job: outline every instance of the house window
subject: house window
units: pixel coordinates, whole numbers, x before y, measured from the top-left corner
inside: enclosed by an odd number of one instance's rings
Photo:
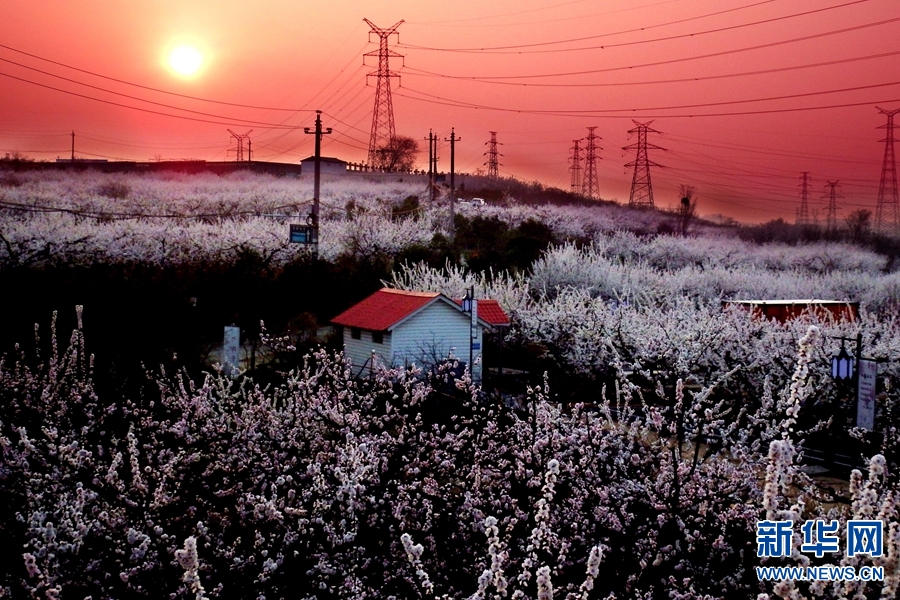
[[[377,344],[383,344],[383,333],[382,331],[378,331],[372,333],[373,342]]]
[[[357,340],[361,339],[361,331],[360,329],[355,327],[351,327],[350,330],[350,334],[352,339],[356,339]]]

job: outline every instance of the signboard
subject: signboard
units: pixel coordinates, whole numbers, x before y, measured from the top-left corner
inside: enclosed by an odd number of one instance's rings
[[[864,359],[859,359],[857,401],[858,399],[857,413],[857,427],[871,431],[874,429],[875,411],[876,387],[877,365],[876,361]]]
[[[291,224],[289,226],[289,241],[293,243],[314,244],[318,243],[317,227],[309,225]]]
[[[233,326],[226,326],[224,329],[224,339],[222,353],[222,362],[223,372],[228,376],[233,378],[237,376],[239,372],[240,362],[240,328]]]

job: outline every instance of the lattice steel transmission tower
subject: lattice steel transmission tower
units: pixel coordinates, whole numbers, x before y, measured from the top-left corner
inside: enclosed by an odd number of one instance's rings
[[[389,144],[396,136],[390,84],[391,78],[401,77],[389,69],[389,57],[402,58],[404,56],[389,49],[388,44],[389,37],[393,34],[397,34],[397,30],[404,21],[400,21],[389,28],[379,28],[367,19],[363,20],[371,27],[370,38],[373,33],[379,36],[379,50],[364,54],[364,59],[369,56],[378,58],[378,66],[376,70],[367,74],[367,84],[369,76],[377,76],[375,100],[368,153],[368,164],[373,167],[377,162],[378,149]]]
[[[638,137],[637,143],[623,147],[623,150],[636,150],[636,159],[626,164],[625,167],[635,167],[629,201],[629,206],[654,206],[653,194],[651,182],[650,170],[651,166],[659,167],[663,166],[649,160],[648,149],[666,150],[659,146],[648,143],[647,138],[648,133],[661,133],[649,127],[652,122],[642,123],[633,120],[637,128],[629,130],[629,134],[637,133]]]
[[[826,187],[829,190],[823,196],[823,198],[828,198],[829,200],[826,213],[826,229],[829,233],[838,230],[837,209],[836,199],[844,197],[836,193],[836,189],[839,185],[839,181],[828,181]]]
[[[488,157],[488,161],[484,163],[488,168],[487,176],[492,179],[499,179],[499,166],[498,157],[503,155],[498,152],[497,147],[499,145],[503,145],[502,143],[498,143],[496,138],[497,132],[491,131],[491,140],[485,143],[488,147],[488,151],[484,154]]]
[[[796,224],[802,226],[810,225],[811,223],[809,212],[808,199],[808,192],[809,172],[802,172],[801,179],[801,199],[800,206],[798,210]]]
[[[248,140],[249,144],[249,134],[253,131],[251,130],[244,134],[238,134],[230,129],[226,129],[236,141],[235,156],[235,160],[238,162],[244,162],[244,140]]]
[[[573,140],[574,146],[571,148],[572,154],[569,158],[571,164],[569,168],[571,176],[571,192],[577,195],[581,195],[582,174],[582,168],[581,164],[583,160],[580,153],[580,145],[579,145],[583,138],[581,139]]]
[[[588,127],[587,145],[585,159],[585,168],[584,177],[582,185],[581,194],[591,199],[599,199],[599,183],[596,170],[597,151],[604,149],[596,144],[596,140],[603,139],[594,133],[596,127]]]
[[[889,111],[878,108],[881,113],[887,115],[887,124],[879,127],[887,130],[886,138],[882,140],[885,144],[885,150],[876,212],[875,227],[879,233],[900,234],[900,200],[898,200],[898,188],[895,157],[894,153],[893,116],[898,113],[900,109]]]

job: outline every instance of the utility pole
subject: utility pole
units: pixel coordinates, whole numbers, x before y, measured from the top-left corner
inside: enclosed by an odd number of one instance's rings
[[[404,56],[389,49],[388,44],[389,37],[393,34],[399,35],[396,31],[404,21],[400,21],[388,28],[380,28],[367,19],[363,19],[371,28],[369,35],[370,40],[373,33],[379,37],[379,50],[364,54],[364,65],[366,56],[378,57],[378,66],[376,70],[367,74],[367,84],[370,76],[377,76],[375,100],[368,153],[368,162],[370,167],[374,167],[377,163],[378,148],[387,146],[396,136],[391,93],[390,80],[395,77],[399,79],[400,76],[389,69],[389,58],[393,57],[402,58]]]
[[[450,148],[451,152],[450,157],[450,224],[449,233],[450,241],[453,242],[455,235],[455,203],[456,199],[455,194],[455,143],[462,140],[455,136],[455,128],[452,128],[450,138],[444,140],[450,142]]]
[[[248,157],[247,161],[252,163],[252,140],[248,139]]]
[[[573,140],[574,146],[571,148],[572,154],[569,159],[571,163],[570,168],[571,179],[570,180],[571,192],[576,195],[581,195],[581,173],[582,169],[581,165],[582,159],[580,155],[580,146],[579,146],[581,139]]]
[[[230,129],[226,129],[236,141],[236,151],[235,160],[238,162],[243,162],[243,142],[245,139],[249,141],[249,134],[253,131],[251,130],[244,134],[238,134],[234,132]]]
[[[584,178],[581,190],[582,194],[591,199],[599,199],[599,183],[596,170],[597,151],[603,149],[596,144],[596,139],[602,139],[594,133],[596,127],[588,127],[587,147],[586,149]]]
[[[642,206],[653,207],[654,203],[650,172],[650,166],[662,167],[660,165],[649,160],[648,149],[666,150],[665,149],[647,142],[647,133],[661,133],[649,127],[652,122],[642,123],[633,120],[637,128],[629,130],[628,134],[638,133],[638,143],[623,147],[623,150],[636,150],[636,160],[626,164],[625,167],[634,167],[634,172],[629,202],[629,206]]]
[[[809,209],[808,204],[808,179],[809,172],[802,172],[801,179],[802,180],[801,187],[801,201],[797,216],[797,225],[804,226],[810,225]]]
[[[488,168],[487,176],[491,179],[499,179],[499,168],[498,156],[504,156],[497,151],[498,142],[496,138],[497,132],[490,131],[491,137],[490,141],[485,143],[490,149],[484,154],[488,156],[488,160],[485,164]]]
[[[829,198],[828,208],[827,206],[826,229],[829,232],[835,232],[837,229],[837,210],[836,199],[844,197],[836,193],[836,188],[839,184],[839,181],[828,181],[826,186],[829,190],[823,197]]]
[[[431,204],[433,205],[435,200],[435,187],[436,171],[435,173],[436,136],[430,128],[428,138],[428,149],[429,153],[428,164],[428,177],[430,197]]]
[[[887,111],[881,108],[875,107],[883,114],[887,116],[887,124],[877,128],[887,130],[886,138],[882,140],[885,144],[885,150],[876,212],[875,227],[878,233],[900,235],[900,199],[898,199],[898,188],[895,157],[894,152],[893,118],[900,110]]]
[[[75,158],[75,134],[74,129],[71,133],[72,142],[71,143],[71,162],[73,162],[74,164]]]
[[[328,128],[323,131],[321,119],[321,110],[317,110],[314,130],[308,127],[304,127],[304,134],[315,134],[314,167],[314,186],[312,216],[314,226],[318,227],[319,210],[320,182],[321,139],[323,134],[332,134],[332,128]]]

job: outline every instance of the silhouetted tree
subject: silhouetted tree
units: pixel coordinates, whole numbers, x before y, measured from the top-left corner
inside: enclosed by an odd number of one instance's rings
[[[410,171],[415,163],[419,150],[418,143],[414,138],[406,136],[395,136],[386,144],[377,149],[377,154],[375,168],[389,172],[406,171]]]
[[[694,186],[685,184],[681,184],[679,188],[681,199],[681,203],[679,213],[680,220],[679,227],[681,236],[686,236],[690,223],[696,215],[696,206],[697,202],[694,196],[696,191]]]
[[[852,240],[858,240],[867,236],[871,229],[871,223],[872,211],[864,209],[859,209],[847,216],[846,221]]]

